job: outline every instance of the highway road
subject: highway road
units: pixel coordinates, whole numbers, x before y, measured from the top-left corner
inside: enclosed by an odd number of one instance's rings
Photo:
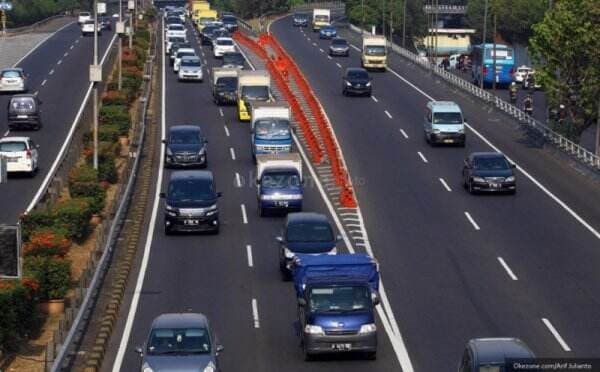
[[[391,57],[391,71],[373,74],[373,98],[343,97],[341,76],[345,67],[360,67],[359,37],[343,32],[354,45],[349,58],[327,56],[328,43],[307,29],[293,28],[288,16],[271,25],[271,30],[299,65],[328,114],[342,147],[352,178],[365,180],[356,190],[375,255],[382,264],[382,277],[410,357],[416,371],[452,370],[457,364],[465,343],[469,338],[511,336],[522,338],[540,356],[596,356],[600,354],[600,318],[596,293],[600,290],[600,234],[599,190],[596,183],[573,167],[531,143],[506,117],[432,79],[427,73],[396,56]],[[470,196],[461,187],[461,168],[464,157],[474,151],[491,151],[490,143],[495,145],[519,165],[517,196]],[[425,143],[422,126],[425,104],[432,99],[458,101],[472,129],[467,131],[467,148],[431,147]]]
[[[394,352],[380,323],[378,360],[370,361],[359,358],[326,360],[304,363],[297,332],[296,299],[291,283],[282,281],[279,273],[276,237],[283,224],[283,217],[259,218],[256,206],[256,190],[249,181],[254,173],[248,123],[238,123],[235,105],[219,107],[213,103],[208,76],[211,67],[220,65],[208,47],[201,47],[194,41],[194,46],[207,66],[204,83],[180,83],[170,66],[166,65],[163,108],[165,128],[181,124],[200,124],[208,139],[208,169],[214,172],[218,191],[224,192],[219,204],[222,227],[219,235],[185,235],[165,236],[163,230],[162,201],[157,204],[156,216],[148,228],[147,265],[142,259],[141,268],[145,275],[137,303],[132,316],[128,307],[131,296],[125,301],[121,311],[121,321],[113,335],[102,370],[130,371],[139,370],[141,360],[133,348],[144,344],[153,318],[164,312],[202,312],[208,316],[225,350],[221,357],[221,368],[226,371],[345,371],[397,371],[398,365]],[[305,189],[304,210],[327,213],[326,205],[315,187]],[[157,183],[164,191],[171,169],[157,175]],[[121,336],[124,320],[128,315],[132,321],[131,333]],[[117,363],[113,364],[113,355],[117,355]],[[130,296],[134,290],[131,286],[128,292]]]
[[[41,107],[43,128],[38,131],[8,131],[6,108],[12,94],[5,93],[0,96],[0,136],[30,136],[40,147],[39,171],[32,180],[26,176],[11,176],[8,183],[0,186],[2,205],[0,212],[0,223],[14,224],[31,202],[47,174],[63,144],[88,91],[89,83],[89,67],[93,59],[93,37],[82,37],[80,28],[75,20],[48,38],[23,59],[17,66],[23,68],[28,77],[29,92],[36,93],[43,103]],[[99,61],[103,58],[115,32],[104,31],[99,38]]]

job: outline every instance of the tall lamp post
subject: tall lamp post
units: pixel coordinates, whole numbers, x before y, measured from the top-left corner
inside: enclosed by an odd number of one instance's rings
[[[122,18],[122,0],[119,0],[119,20],[116,28],[118,35],[119,40],[118,41],[118,90],[121,91],[122,89],[122,35],[124,32],[124,26]]]
[[[98,64],[98,4],[97,0],[94,0],[93,4],[94,8],[94,30],[93,63],[90,69],[90,80],[93,85],[93,168],[97,170],[98,168],[98,89],[97,84],[101,79],[101,70]]]
[[[480,88],[483,89],[484,74],[485,50],[486,37],[487,27],[487,20],[488,4],[488,0],[485,0],[484,9],[484,18],[483,29],[482,46],[481,51],[482,49],[481,58],[481,64],[480,79],[479,84],[480,82]]]

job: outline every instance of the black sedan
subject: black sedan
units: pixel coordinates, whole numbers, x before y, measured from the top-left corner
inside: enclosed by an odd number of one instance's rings
[[[206,148],[207,142],[199,126],[193,125],[178,125],[170,128],[167,139],[162,141],[166,144],[165,167],[207,167],[207,150]]]
[[[508,161],[503,154],[495,152],[474,152],[465,159],[462,174],[462,179],[463,185],[470,193],[483,192],[505,192],[513,194],[516,193],[515,165]]]
[[[307,27],[309,22],[308,21],[308,14],[300,13],[298,13],[293,15],[293,26],[296,27]]]
[[[353,94],[354,95],[365,95],[370,97],[372,92],[371,82],[371,78],[366,70],[362,68],[347,68],[342,79],[343,81],[342,92],[345,96]]]

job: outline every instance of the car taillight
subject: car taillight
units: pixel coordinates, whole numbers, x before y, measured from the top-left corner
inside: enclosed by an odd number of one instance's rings
[[[26,156],[27,158],[31,158],[32,154],[31,150],[26,150]]]
[[[488,68],[487,67],[483,67],[483,75],[487,75]]]

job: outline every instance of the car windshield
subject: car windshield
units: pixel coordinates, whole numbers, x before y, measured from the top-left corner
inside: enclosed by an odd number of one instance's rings
[[[222,77],[217,79],[217,86],[221,88],[237,89],[236,88],[238,79],[235,77]]]
[[[169,25],[169,31],[180,31],[184,30],[184,27],[182,25],[178,24],[173,24]]]
[[[199,59],[183,59],[181,65],[184,67],[201,67],[201,63]]]
[[[6,70],[8,71],[4,71],[1,73],[1,77],[6,78],[19,78],[21,77],[21,73],[19,71],[15,70]]]
[[[185,42],[185,38],[181,37],[169,37],[169,42],[174,43],[183,43]]]
[[[473,161],[473,167],[478,170],[505,170],[510,168],[509,164],[504,157],[475,157]]]
[[[169,144],[201,144],[201,137],[198,132],[187,130],[189,131],[175,131],[171,133]]]
[[[168,195],[169,199],[185,202],[186,201],[203,201],[216,198],[215,192],[213,188],[213,183],[203,179],[187,179],[183,180],[175,180],[170,183],[168,189]]]
[[[217,40],[217,44],[220,45],[229,46],[233,45],[233,41],[228,39],[219,39],[221,40]]]
[[[288,172],[271,172],[273,173],[264,174],[261,179],[261,183],[262,187],[267,188],[278,188],[299,187],[301,183],[300,177],[297,174]]]
[[[154,329],[151,333],[147,347],[148,355],[186,354],[207,354],[211,352],[211,344],[207,329],[201,328],[163,328],[161,329]]]
[[[311,311],[319,313],[328,312],[357,312],[364,311],[370,308],[372,304],[370,294],[369,288],[365,286],[338,286],[334,287],[311,287],[309,294],[309,304]]]
[[[231,16],[225,16],[222,18],[222,22],[225,23],[229,24],[233,24],[237,23],[237,21],[235,17]]]
[[[172,52],[176,54],[177,53],[179,49],[191,48],[191,44],[187,43],[177,43],[179,44],[175,44],[172,48]]]
[[[244,64],[244,59],[242,55],[238,53],[228,53],[223,55],[223,64],[226,65],[240,65],[240,66]]]
[[[481,366],[478,368],[478,372],[504,372],[504,366],[492,365],[484,365],[486,366]]]
[[[334,238],[332,230],[328,223],[321,223],[299,222],[289,224],[287,228],[286,240],[290,242],[332,242]]]
[[[513,53],[512,49],[499,49],[499,48],[495,50],[496,60],[512,60],[513,58]],[[487,59],[493,59],[494,52],[493,48],[486,48],[485,52],[486,58]]]
[[[302,20],[302,21],[307,19],[307,15],[303,14],[297,14],[293,17],[296,18],[298,20]]]
[[[243,86],[241,93],[243,99],[250,100],[261,101],[265,101],[269,99],[269,88],[266,86]]]
[[[367,72],[363,71],[349,71],[348,74],[348,79],[358,79],[365,80],[369,77]]]
[[[212,34],[216,29],[217,31],[217,27],[211,26],[206,26],[202,31],[202,32],[204,35],[208,35]]]
[[[185,56],[195,56],[195,53],[193,52],[188,51],[184,51],[182,52],[177,52],[177,58],[181,58]]]
[[[13,109],[18,110],[33,110],[33,109],[35,105],[33,98],[29,97],[23,97],[21,98],[13,98],[11,102],[11,105]]]
[[[26,150],[26,146],[25,142],[0,142],[0,152],[15,152],[24,151]]]
[[[460,113],[456,112],[436,112],[433,116],[433,123],[436,124],[450,124],[448,125],[457,124],[461,124],[463,123],[462,116]]]
[[[329,17],[325,15],[316,15],[314,18],[315,21],[320,22],[327,22],[329,21]]]
[[[346,46],[348,45],[346,40],[344,39],[336,39],[332,40],[331,44],[335,46]]]
[[[258,137],[281,136],[288,136],[290,132],[289,125],[289,121],[284,119],[260,119],[255,122],[255,130]]]
[[[81,12],[80,11],[79,16],[85,16],[83,17],[90,16],[90,13],[88,12]]]
[[[210,23],[208,22],[212,22],[216,19],[213,17],[201,17],[200,19],[200,23],[203,24]]]
[[[365,53],[366,55],[375,56],[385,56],[386,54],[386,48],[383,46],[367,46],[366,49]]]

